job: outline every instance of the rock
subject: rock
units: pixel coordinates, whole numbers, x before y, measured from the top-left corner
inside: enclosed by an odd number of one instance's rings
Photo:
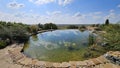
[[[46,62],[46,68],[53,68],[53,63],[51,62]]]
[[[63,63],[59,65],[63,68],[71,67],[71,64],[67,62],[61,62]]]
[[[83,61],[79,61],[76,63],[76,67],[86,67],[87,65],[87,63]]]
[[[62,63],[53,63],[53,67],[57,68],[60,67],[58,68],[62,67],[59,65]]]
[[[76,68],[76,65],[78,61],[69,61],[70,65],[71,63],[71,68]]]
[[[44,61],[37,61],[35,65],[39,66],[40,67],[46,67],[46,62]]]

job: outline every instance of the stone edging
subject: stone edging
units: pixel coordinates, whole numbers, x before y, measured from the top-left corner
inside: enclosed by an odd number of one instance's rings
[[[103,56],[102,56],[95,58],[87,60],[81,61],[72,61],[59,63],[55,62],[57,63],[54,62],[40,61],[39,60],[30,58],[26,56],[22,53],[21,52],[22,48],[23,50],[23,43],[22,46],[16,45],[18,46],[11,47],[8,51],[9,55],[13,62],[13,63],[21,65],[28,67],[31,67],[40,68],[38,67],[47,68],[45,67],[50,68],[69,68],[70,66],[70,68],[85,67],[92,67],[92,68],[96,65],[104,64],[105,63],[109,63],[109,61]]]

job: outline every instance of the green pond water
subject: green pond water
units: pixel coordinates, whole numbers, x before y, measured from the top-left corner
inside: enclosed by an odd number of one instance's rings
[[[70,61],[81,60],[83,52],[84,52],[86,47],[88,47],[89,41],[89,35],[92,34],[88,31],[87,30],[82,32],[76,29],[71,29],[67,30],[58,30],[46,32],[38,34],[35,36],[31,36],[29,39],[28,43],[25,45],[23,51],[24,49],[24,54],[25,54],[30,57],[33,58],[34,58],[44,61],[60,62],[66,61]]]

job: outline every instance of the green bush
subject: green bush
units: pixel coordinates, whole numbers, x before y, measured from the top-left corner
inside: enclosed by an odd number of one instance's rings
[[[28,40],[29,36],[27,33],[29,32],[27,31],[28,25],[20,23],[10,22],[6,22],[0,21],[0,38],[3,40],[9,39],[12,43],[12,41],[19,42],[26,42]],[[8,42],[7,44],[9,44]]]
[[[45,26],[39,23],[38,26],[39,28],[43,29],[44,27]]]
[[[87,28],[83,25],[79,27],[81,28],[79,29],[85,29]]]
[[[108,26],[104,26],[104,30],[107,32],[101,36],[104,38],[104,42],[106,42],[110,44],[106,46],[106,49],[109,50],[120,50],[120,29],[119,31],[120,27],[120,24],[109,24]]]
[[[93,54],[89,52],[85,52],[83,55],[84,58],[90,58],[92,55]]]
[[[78,29],[78,26],[74,25],[70,25],[66,28],[69,29]]]
[[[52,23],[46,23],[45,25],[44,23],[44,28],[45,30],[50,29],[58,29],[57,25],[56,25]]]
[[[93,34],[89,34],[89,38],[88,38],[89,40],[89,44],[90,46],[94,44],[95,44],[95,38]]]
[[[107,19],[106,18],[105,25],[109,25],[109,19]]]
[[[0,49],[6,47],[7,43],[5,41],[1,40],[0,43]]]

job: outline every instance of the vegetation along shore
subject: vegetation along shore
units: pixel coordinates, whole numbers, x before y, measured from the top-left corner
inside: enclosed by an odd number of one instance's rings
[[[86,66],[91,65],[86,63],[91,62],[92,68],[95,66],[97,67],[100,66],[100,68],[106,68],[103,66],[110,66],[108,65],[114,66],[119,68],[120,62],[120,58],[111,58],[110,56],[115,56],[110,54],[105,57],[104,55],[106,52],[113,51],[113,54],[115,51],[119,51],[118,52],[116,55],[120,53],[120,32],[119,27],[120,29],[120,25],[119,23],[115,24],[111,24],[108,19],[105,22],[105,24],[100,24],[82,25],[70,25],[60,26],[52,23],[40,24],[31,25],[19,23],[12,22],[8,22],[0,21],[0,50],[1,58],[4,58],[1,56],[5,56],[7,55],[3,55],[2,51],[6,51],[6,53],[8,53],[10,57],[6,56],[8,57],[6,58],[12,58],[12,61],[14,61],[9,63],[14,63],[15,61],[15,64],[9,64],[11,65],[19,67],[24,66],[22,67],[27,67],[34,66],[34,64],[29,65],[28,63],[27,65],[27,59],[29,59],[28,61],[33,63],[34,61],[37,65],[37,62],[39,62],[38,64],[38,68],[40,67],[39,64],[42,65],[43,63],[43,66],[47,64],[48,66],[50,65],[54,67],[60,67],[64,66],[69,67],[72,65],[73,67],[75,66],[79,66],[79,65],[80,64],[84,64],[80,66]],[[71,60],[67,62],[59,63],[61,62],[52,63],[54,62],[40,61],[36,60],[38,59],[33,59],[29,57],[25,56],[26,55],[22,53],[22,50],[25,43],[28,42],[29,38],[31,35],[35,35],[39,33],[49,31],[56,30],[58,29],[62,30],[67,29],[78,29],[83,32],[86,30],[88,30],[100,36],[101,37],[99,37],[93,41],[94,40],[93,37],[90,37],[89,40],[89,45],[86,49],[81,56],[82,56],[82,61],[71,61]],[[26,60],[26,61],[23,65],[21,61],[22,59],[22,61]],[[18,43],[15,46],[11,45],[15,43]],[[5,60],[0,60],[2,62]],[[103,64],[104,62],[104,60],[106,64]],[[98,65],[100,64],[101,64],[103,65]],[[15,54],[13,53],[16,52]],[[97,63],[98,60],[98,64]],[[113,68],[112,66],[111,68]],[[30,60],[32,61],[29,61]]]

